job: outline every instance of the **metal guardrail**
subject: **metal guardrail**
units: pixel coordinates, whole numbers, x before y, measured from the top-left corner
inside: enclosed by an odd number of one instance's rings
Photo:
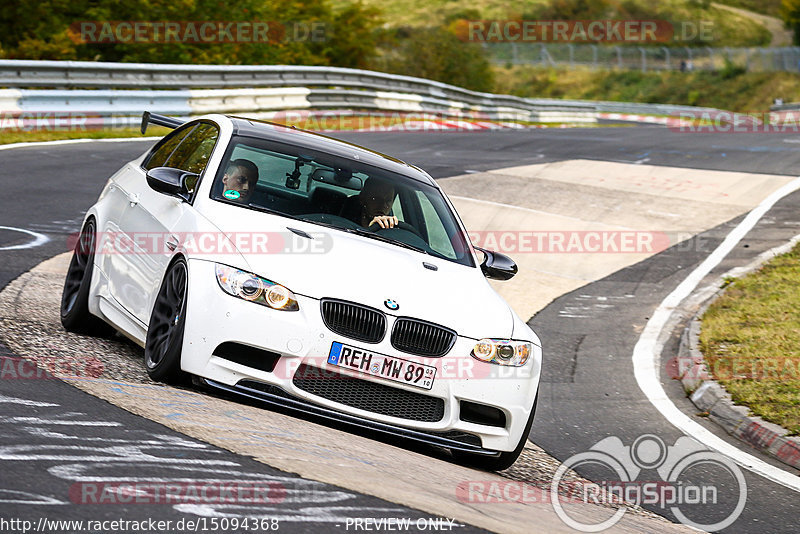
[[[796,111],[800,110],[800,102],[789,102],[791,103],[775,104],[770,107],[770,111],[778,112],[785,111]]]
[[[439,82],[413,77],[346,68],[294,66],[182,65],[56,61],[0,60],[0,87],[9,87],[0,91],[0,112],[39,112],[58,111],[104,117],[139,116],[144,109],[167,115],[188,116],[214,112],[233,113],[261,113],[273,111],[351,109],[391,112],[429,113],[450,117],[539,122],[595,122],[599,113],[657,114],[666,115],[685,110],[711,109],[669,105],[526,98],[478,92]]]
[[[601,101],[591,102],[599,113],[615,113],[630,114],[653,115],[674,115],[686,112],[719,111],[715,108],[666,104],[640,103],[623,102]],[[580,102],[589,103],[589,101],[571,101],[574,102]]]
[[[524,107],[543,106],[549,109],[558,104],[559,100],[533,99],[471,91],[460,87],[425,79],[364,70],[330,67],[291,66],[185,65],[59,61],[0,60],[0,87],[19,88],[88,89],[198,89],[289,87],[352,89],[406,93],[459,101],[470,105]]]
[[[477,92],[435,81],[371,71],[330,67],[276,66],[178,65],[12,60],[0,60],[0,85],[11,88],[0,92],[0,102],[13,111],[39,111],[56,110],[107,116],[140,114],[142,109],[151,109],[158,113],[185,116],[212,112],[245,113],[295,109],[353,109],[433,113],[446,116],[473,117],[490,120],[553,121],[572,120],[588,122],[596,120],[596,111],[592,103],[568,102],[552,99],[533,99]]]

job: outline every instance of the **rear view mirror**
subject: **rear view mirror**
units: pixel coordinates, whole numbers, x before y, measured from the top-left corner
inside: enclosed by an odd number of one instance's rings
[[[331,169],[318,168],[311,174],[311,181],[333,185],[359,192],[364,184],[360,178],[352,176],[352,173],[341,169],[337,172]]]
[[[504,280],[510,279],[518,272],[518,268],[515,262],[508,256],[501,253],[491,251],[477,247],[474,247],[485,255],[485,259],[480,266],[484,276],[491,279]]]

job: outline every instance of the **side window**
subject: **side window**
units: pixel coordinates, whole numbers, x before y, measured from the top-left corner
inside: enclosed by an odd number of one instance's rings
[[[397,216],[400,221],[405,221],[403,213],[400,195],[398,194],[395,198],[391,210],[391,214]]]
[[[418,198],[427,230],[429,240],[429,244],[432,249],[448,258],[456,258],[457,255],[453,247],[445,227],[440,217],[430,199],[425,195],[423,191],[417,191]]]
[[[163,141],[161,145],[156,148],[145,165],[145,169],[149,170],[155,167],[164,166],[176,168],[200,175],[205,168],[212,153],[219,134],[218,128],[212,124],[200,123],[181,130],[177,130]],[[187,181],[187,187],[191,193],[196,188],[196,180]]]
[[[167,161],[181,142],[197,126],[189,126],[191,127],[180,128],[167,135],[154,149],[144,164],[144,169],[149,170],[157,167],[166,166]]]
[[[198,174],[202,173],[206,166],[213,150],[219,134],[218,130],[214,125],[206,123],[201,123],[187,136],[186,136],[172,154],[167,161],[167,166],[176,168]]]

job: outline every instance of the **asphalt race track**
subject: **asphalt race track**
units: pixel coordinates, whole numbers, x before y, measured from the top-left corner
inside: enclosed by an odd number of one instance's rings
[[[350,516],[433,518],[430,514],[330,485],[304,480],[246,458],[183,436],[170,429],[128,413],[55,380],[1,380],[0,415],[4,422],[0,447],[3,472],[0,494],[2,517],[67,519],[131,517],[131,508],[108,505],[72,506],[48,502],[52,495],[72,496],[81,477],[70,465],[91,456],[118,481],[137,476],[158,476],[161,464],[169,469],[214,471],[221,475],[278,483],[295,496],[296,515],[309,514],[302,496],[326,494],[337,521],[325,523],[342,527]],[[702,231],[697,237],[556,298],[529,321],[543,342],[545,357],[540,403],[530,440],[562,462],[613,435],[629,446],[640,436],[651,433],[670,446],[683,435],[648,402],[634,379],[631,355],[642,329],[658,304],[722,241],[741,216]],[[510,167],[582,159],[680,168],[800,176],[800,139],[778,134],[679,134],[660,127],[630,127],[434,133],[343,133],[336,136],[394,155],[428,170],[437,179]],[[0,215],[0,288],[46,259],[67,251],[66,238],[78,230],[84,210],[93,203],[105,179],[123,163],[140,154],[149,144],[138,141],[29,147],[0,152],[0,179],[4,193]],[[798,492],[743,469],[748,495],[743,514],[726,532],[795,532],[800,511]],[[798,234],[800,193],[783,198],[707,278],[705,283]],[[676,381],[661,380],[675,404],[712,432],[770,464],[783,465],[729,438],[710,421],[697,416]],[[66,438],[52,451],[54,432],[40,422],[57,420],[84,448],[77,452],[65,452]],[[170,507],[147,506],[135,510],[137,516],[176,520],[182,516]],[[140,454],[152,472],[109,457]],[[662,370],[676,351],[677,334],[664,349]],[[38,422],[21,417],[19,407],[36,407]],[[305,531],[303,522],[282,522],[281,531]],[[678,521],[671,509],[648,507],[660,515]],[[603,478],[602,473],[591,468],[577,470],[589,478]],[[118,451],[99,450],[99,443],[119,446]],[[26,248],[38,235],[49,241]],[[721,486],[730,485],[722,473],[716,481]],[[526,206],[536,207],[536,198],[528,198]],[[0,356],[15,357],[7,348]],[[731,502],[720,502],[722,508],[734,506]],[[473,530],[465,525],[458,532]]]

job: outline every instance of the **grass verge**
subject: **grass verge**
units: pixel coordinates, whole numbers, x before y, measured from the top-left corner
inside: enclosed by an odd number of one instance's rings
[[[144,137],[138,128],[112,128],[108,129],[42,130],[36,130],[24,131],[18,130],[0,131],[0,144],[5,144],[62,140],[73,139],[93,139],[139,137]],[[158,126],[151,126],[147,131],[147,136],[162,136],[171,130]]]
[[[725,387],[737,404],[747,406],[752,413],[789,430],[791,435],[800,435],[800,313],[800,290],[800,243],[791,252],[773,259],[756,272],[730,282],[725,293],[712,304],[703,316],[700,338],[700,346],[712,375]]]
[[[692,72],[652,72],[546,68],[526,66],[497,67],[495,75],[496,85],[495,92],[527,97],[622,101],[704,106],[744,112],[767,112],[774,98],[781,98],[786,102],[800,101],[800,74],[784,72],[748,73],[737,67],[730,67],[717,72],[696,71]]]
[[[0,131],[0,145],[16,143],[77,139],[130,138],[143,137],[138,128],[113,128],[113,129],[54,130],[42,131]],[[402,124],[405,119],[398,116],[353,115],[340,118],[334,117],[304,117],[290,123],[300,129],[312,131],[320,131],[324,132],[369,129],[380,131]],[[518,122],[521,126],[554,127],[568,126],[573,127],[620,127],[629,125],[598,125],[594,123],[572,123],[558,122],[552,123]],[[162,136],[172,130],[163,127],[151,125],[146,132],[148,137]],[[418,124],[417,126],[409,127],[407,131],[425,131],[424,127]],[[424,118],[420,123],[429,120]],[[434,131],[433,127],[427,131]]]

